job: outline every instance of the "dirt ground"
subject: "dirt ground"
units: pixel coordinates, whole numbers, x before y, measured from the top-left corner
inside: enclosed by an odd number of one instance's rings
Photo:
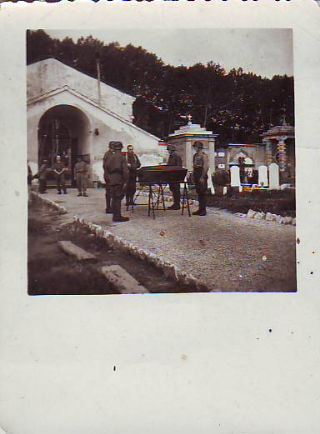
[[[108,248],[104,240],[98,238],[79,225],[70,222],[70,216],[60,215],[55,211],[38,202],[34,202],[29,206],[28,227],[28,295],[73,295],[106,294],[119,294],[98,272],[97,268],[102,265],[119,264],[140,282],[143,275],[143,284],[150,293],[187,292],[194,291],[194,288],[185,288],[179,286],[174,282],[166,278],[161,271],[146,263],[128,254]],[[57,243],[61,240],[69,240],[97,256],[98,262],[94,264],[80,263],[60,250]]]
[[[183,272],[190,273],[212,291],[225,292],[233,291],[246,292],[293,292],[297,290],[296,275],[296,236],[295,227],[290,225],[281,225],[275,222],[242,218],[228,211],[211,207],[207,209],[207,217],[181,215],[181,211],[156,211],[156,218],[148,217],[145,196],[139,197],[136,208],[127,210],[123,205],[122,212],[130,217],[130,221],[126,223],[113,223],[111,214],[105,215],[104,189],[89,189],[87,198],[77,197],[76,189],[69,189],[68,195],[57,195],[56,190],[50,188],[44,197],[57,203],[66,208],[69,219],[76,215],[88,223],[93,223],[152,255],[177,267]],[[195,209],[194,203],[190,208]]]

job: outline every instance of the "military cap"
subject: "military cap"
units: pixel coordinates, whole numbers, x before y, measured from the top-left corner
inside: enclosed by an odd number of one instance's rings
[[[110,149],[119,150],[120,150],[124,147],[123,146],[122,142],[118,141],[113,141],[109,142],[109,145]]]
[[[202,142],[201,141],[197,141],[193,143],[193,147],[194,147],[198,148],[203,149],[203,147],[204,147]]]
[[[174,145],[170,144],[167,146],[167,150],[170,151],[176,151],[176,147]]]

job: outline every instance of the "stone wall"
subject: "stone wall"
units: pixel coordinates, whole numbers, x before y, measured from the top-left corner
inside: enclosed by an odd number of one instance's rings
[[[98,104],[98,89],[97,80],[82,73],[70,67],[55,59],[47,59],[27,66],[27,99],[35,98],[39,96],[62,87],[67,86],[86,96]],[[116,113],[128,121],[132,121],[132,105],[135,98],[101,82],[101,105]]]

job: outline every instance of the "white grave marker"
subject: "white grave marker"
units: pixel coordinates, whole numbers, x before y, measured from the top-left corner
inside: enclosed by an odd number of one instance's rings
[[[279,181],[279,166],[275,163],[271,163],[269,167],[269,188],[272,189],[279,189],[280,182]]]
[[[261,186],[268,186],[268,171],[267,166],[261,165],[263,166],[259,166],[258,171],[258,184]]]
[[[238,166],[232,166],[230,170],[231,176],[231,187],[240,187],[240,171]]]

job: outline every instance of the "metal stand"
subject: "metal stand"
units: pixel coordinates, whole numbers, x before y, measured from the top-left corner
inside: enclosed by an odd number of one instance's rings
[[[142,203],[138,205],[148,205],[148,216],[150,217],[152,212],[152,216],[155,220],[155,210],[161,209],[166,211],[165,199],[164,192],[165,188],[169,183],[159,183],[149,182],[151,183],[144,182],[143,184],[148,187],[148,203]],[[187,182],[177,182],[179,185],[183,183],[183,189],[181,197],[181,201],[182,209],[181,215],[185,214],[184,213],[184,209],[187,208],[189,217],[191,217],[191,213],[189,201],[188,190],[188,186]],[[139,188],[134,198],[134,204],[130,206],[133,213],[134,211],[134,206],[138,197],[140,196],[141,191]],[[129,210],[130,204],[127,208],[127,212]],[[162,201],[162,206],[160,209],[160,204]]]

